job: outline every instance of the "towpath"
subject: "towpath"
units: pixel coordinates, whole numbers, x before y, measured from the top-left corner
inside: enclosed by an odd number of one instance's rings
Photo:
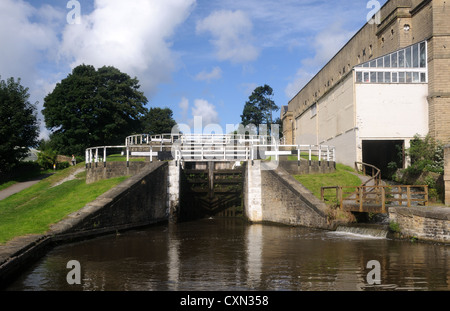
[[[37,183],[41,180],[51,175],[44,175],[37,178],[36,178],[32,180],[24,182],[20,182],[13,185],[5,189],[1,190],[0,191],[0,200],[6,199],[8,197],[23,190],[32,186]]]

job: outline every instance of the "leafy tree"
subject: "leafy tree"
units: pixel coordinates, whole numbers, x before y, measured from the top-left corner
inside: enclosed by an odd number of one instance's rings
[[[171,133],[174,126],[176,126],[176,122],[173,118],[173,111],[169,108],[161,108],[155,107],[157,108],[150,108],[144,115],[141,119],[142,125],[142,132],[148,134],[154,135],[158,134]]]
[[[6,81],[0,80],[0,173],[0,179],[4,178],[20,161],[28,153],[29,147],[33,147],[37,144],[37,140],[39,132],[35,106],[30,103],[28,89],[22,86],[20,77],[16,82],[12,77]]]
[[[272,98],[273,94],[273,89],[267,85],[257,87],[249,97],[249,100],[245,104],[241,118],[241,123],[245,126],[252,124],[258,127],[261,124],[266,124],[270,130],[270,125],[273,124],[272,116],[272,112],[280,109],[275,103]],[[259,133],[259,127],[258,130]]]
[[[47,95],[44,101],[44,108],[42,112],[45,118],[46,126],[53,131],[50,137],[52,146],[60,153],[65,155],[78,154],[83,154],[86,148],[99,145],[109,145],[122,144],[124,137],[140,131],[141,124],[140,118],[146,111],[144,105],[148,102],[143,92],[139,91],[140,86],[138,80],[124,73],[113,67],[102,67],[97,70],[92,66],[83,64],[73,69],[72,73],[66,78],[57,84],[53,92]]]

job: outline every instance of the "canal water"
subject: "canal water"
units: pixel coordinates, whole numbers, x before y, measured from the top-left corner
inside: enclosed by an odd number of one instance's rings
[[[252,290],[305,291],[352,291],[387,290],[450,291],[450,250],[448,246],[392,240],[386,238],[354,234],[350,232],[332,232],[303,228],[273,225],[249,224],[241,219],[225,218],[215,218],[170,225],[159,225],[139,230],[100,237],[80,242],[58,246],[20,276],[8,289],[42,291],[52,290],[119,291],[244,291]],[[80,284],[69,285],[66,278],[71,270],[66,263],[74,259],[80,263]]]

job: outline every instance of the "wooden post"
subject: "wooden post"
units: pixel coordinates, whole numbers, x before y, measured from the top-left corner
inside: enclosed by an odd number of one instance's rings
[[[409,185],[407,187],[407,207],[411,207],[411,189]]]
[[[382,213],[386,213],[385,197],[385,188],[383,187],[381,187],[381,201],[382,209]]]
[[[359,200],[360,206],[360,212],[363,212],[363,194],[364,196],[363,192],[363,190],[364,192],[363,187],[359,187],[359,198],[360,202]]]

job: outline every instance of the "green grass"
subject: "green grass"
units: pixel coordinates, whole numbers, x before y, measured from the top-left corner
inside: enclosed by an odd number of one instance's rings
[[[0,201],[0,244],[3,244],[15,237],[30,234],[43,234],[48,230],[50,225],[56,223],[61,220],[69,214],[80,209],[90,202],[96,199],[97,197],[126,179],[126,177],[121,177],[107,180],[103,180],[89,185],[85,183],[85,173],[78,174],[76,179],[64,183],[58,186],[52,188],[51,186],[58,181],[68,176],[77,168],[85,164],[80,164],[75,167],[71,167],[59,172],[48,178],[43,180],[31,187]]]
[[[320,199],[321,195],[321,187],[330,186],[349,186],[356,187],[361,185],[362,183],[359,177],[354,174],[356,172],[351,168],[341,164],[336,164],[336,170],[334,173],[320,174],[314,174],[296,175],[294,176],[298,181],[312,192],[316,197]],[[335,198],[335,190],[326,190],[326,199]]]

